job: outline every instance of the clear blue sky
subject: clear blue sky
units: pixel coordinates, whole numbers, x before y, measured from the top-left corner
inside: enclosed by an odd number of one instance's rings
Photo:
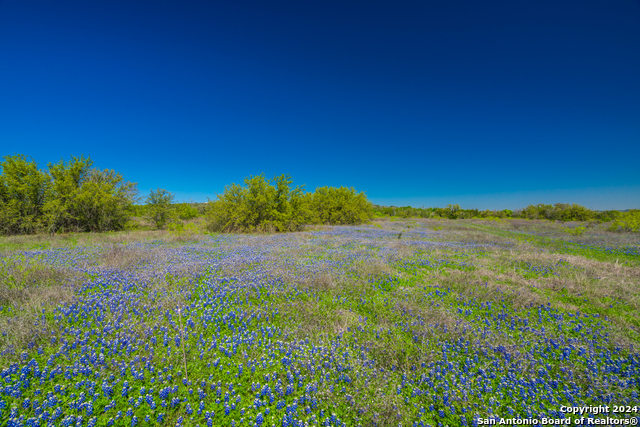
[[[81,154],[90,155],[97,166],[114,169],[138,184],[142,196],[158,186],[176,193],[179,199],[201,201],[249,175],[287,173],[310,190],[318,186],[353,186],[379,204],[426,206],[460,203],[462,207],[517,208],[532,203],[578,202],[596,209],[640,208],[640,4],[639,0],[439,1],[384,2],[316,1],[76,1],[0,0],[0,154],[29,154],[44,168],[48,162]]]

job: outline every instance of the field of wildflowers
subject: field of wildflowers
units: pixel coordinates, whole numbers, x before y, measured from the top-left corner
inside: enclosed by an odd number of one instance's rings
[[[269,235],[208,235],[181,242],[164,239],[115,243],[7,250],[0,255],[0,350],[0,425],[15,426],[369,426],[471,426],[480,418],[563,418],[562,405],[640,405],[640,253],[636,234],[620,235],[603,243],[592,228],[578,238],[538,223],[536,230],[483,222],[411,220],[345,227],[318,227],[314,231]]]

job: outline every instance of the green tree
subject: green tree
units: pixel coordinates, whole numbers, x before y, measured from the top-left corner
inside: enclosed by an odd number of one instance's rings
[[[278,231],[293,231],[301,229],[307,218],[306,211],[306,206],[303,200],[304,188],[299,186],[291,188],[292,180],[289,175],[284,174],[273,178],[274,186],[270,186],[268,193],[270,197],[270,206],[268,219],[264,223],[264,227],[271,228]]]
[[[55,164],[50,163],[48,166],[51,179],[51,184],[49,193],[44,208],[44,215],[48,230],[52,234],[60,229],[69,230],[73,229],[80,230],[83,219],[77,211],[78,207],[77,203],[79,195],[83,186],[91,175],[91,167],[93,163],[91,158],[79,157],[72,157],[70,161],[66,162],[62,160]]]
[[[147,219],[153,222],[157,229],[162,229],[166,227],[167,223],[174,219],[175,213],[172,204],[175,195],[164,189],[159,188],[156,190],[152,190],[146,200],[147,206]]]
[[[449,204],[444,208],[438,208],[436,209],[436,213],[441,217],[451,219],[457,219],[459,216],[461,210],[459,205],[458,204],[454,204],[454,205]]]
[[[121,230],[131,215],[131,207],[136,198],[137,191],[135,183],[126,182],[121,175],[112,170],[100,170],[92,167],[93,161],[87,157],[73,157],[67,162],[61,160],[55,164],[50,163],[48,172],[39,170],[35,162],[23,155],[5,156],[4,161],[0,163],[2,170],[0,174],[0,233],[5,234],[33,233],[45,229],[54,234],[58,230],[91,231]]]
[[[291,188],[292,179],[287,175],[276,176],[273,180],[267,180],[262,174],[245,178],[243,187],[234,183],[226,187],[224,193],[217,196],[215,201],[210,200],[206,215],[208,228],[213,231],[230,232],[275,231],[292,231],[301,229],[307,217],[303,191],[302,187]]]
[[[554,212],[549,219],[553,219],[563,221],[586,221],[590,219],[595,218],[595,213],[587,208],[577,204],[561,204],[559,203],[554,205]]]
[[[616,219],[609,228],[610,231],[632,231],[636,232],[640,231],[640,210],[633,209],[626,212],[619,214]]]
[[[18,153],[12,156],[5,156],[0,164],[1,171],[0,176],[0,231],[4,234],[15,234],[34,233],[43,226],[43,211],[50,184],[49,175],[44,171],[39,170],[34,160]]]
[[[136,200],[138,192],[136,184],[124,180],[123,176],[113,170],[92,168],[73,201],[72,210],[77,217],[77,228],[81,231],[97,231],[120,230],[124,228],[131,215],[131,207]]]
[[[603,211],[599,212],[595,212],[595,219],[600,222],[608,222],[613,221],[621,216],[623,214],[619,211]]]
[[[209,205],[206,213],[207,227],[212,231],[226,232],[245,231],[246,227],[245,211],[247,210],[246,205],[246,197],[247,189],[232,182],[231,186],[226,186],[223,194],[217,196],[217,200],[213,201],[209,199]]]
[[[577,204],[569,204],[557,203],[554,205],[540,204],[527,206],[526,208],[519,212],[518,216],[530,219],[550,220],[561,221],[585,221],[597,218],[597,213]]]
[[[373,208],[371,204],[367,199],[364,193],[357,193],[354,188],[338,187],[320,187],[316,189],[311,198],[309,207],[313,221],[317,223],[328,224],[359,224],[365,222],[373,217]]]
[[[176,205],[175,206],[176,212],[178,216],[181,220],[187,220],[195,218],[200,215],[199,211],[195,205],[188,203],[181,203]]]

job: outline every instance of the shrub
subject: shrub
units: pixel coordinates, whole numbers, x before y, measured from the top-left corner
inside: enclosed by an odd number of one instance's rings
[[[174,199],[174,195],[165,189],[158,188],[157,190],[152,190],[146,200],[147,205],[146,208],[146,218],[152,222],[157,229],[164,229],[169,222],[175,219],[175,211],[172,205]]]
[[[311,220],[316,223],[329,224],[360,224],[374,217],[371,206],[364,193],[357,193],[354,188],[338,187],[321,187],[316,189],[309,199],[309,206],[311,213]]]
[[[640,210],[635,210],[635,209],[623,213],[613,222],[609,228],[610,231],[631,231],[636,232],[640,231]]]
[[[564,227],[563,232],[577,236],[581,235],[586,231],[586,227],[580,226],[579,226],[575,228],[565,228]]]
[[[180,203],[175,206],[178,217],[183,220],[187,220],[195,218],[200,215],[199,211],[196,207],[191,204],[185,203]]]
[[[546,204],[530,205],[518,213],[518,216],[522,218],[533,219],[565,221],[585,221],[597,218],[597,213],[582,206],[577,204],[569,204],[557,203],[554,205],[544,205]]]
[[[22,155],[5,156],[1,165],[2,171],[0,178],[0,233],[5,234],[27,234],[47,229],[52,234],[59,230],[70,231],[102,231],[123,229],[131,214],[131,207],[136,198],[137,190],[135,184],[124,181],[122,175],[112,170],[92,168],[93,163],[89,157],[72,157],[70,161],[48,165],[48,171],[39,170],[35,162]]]
[[[601,212],[597,212],[595,218],[598,222],[610,222],[615,220],[621,216],[623,212],[617,211],[603,211]]]
[[[80,188],[74,201],[74,207],[78,213],[77,231],[106,231],[123,229],[130,216],[128,208],[134,202],[137,191],[135,184],[125,181],[121,175],[113,170],[106,169],[102,170],[93,168],[90,172],[86,182]]]
[[[226,187],[224,193],[218,196],[214,202],[210,200],[206,215],[208,229],[212,231],[227,232],[277,231],[279,232],[300,230],[306,223],[339,224],[359,224],[374,217],[371,206],[364,193],[358,193],[352,188],[319,187],[314,193],[305,193],[300,186],[293,188],[290,176],[284,174],[267,181],[262,174],[244,179],[244,186],[233,184]]]
[[[244,187],[234,183],[226,187],[223,194],[217,196],[217,200],[209,201],[209,205],[206,215],[208,229],[212,231],[227,232],[277,231],[293,231],[301,229],[308,216],[303,198],[303,189],[299,187],[291,188],[292,181],[288,175],[275,176],[273,180],[266,180],[262,174],[244,179]]]
[[[453,205],[449,204],[446,208],[440,208],[436,209],[436,211],[441,217],[451,219],[457,219],[459,214],[460,208],[461,207],[457,204]]]
[[[551,219],[563,221],[586,221],[595,217],[595,212],[588,209],[580,205],[576,204],[561,204],[559,203],[554,205],[554,208]]]
[[[46,171],[39,170],[34,160],[20,154],[12,156],[5,156],[0,164],[2,171],[0,175],[0,229],[3,234],[26,234],[35,232],[44,224],[43,211],[50,185],[50,178]]]
[[[168,224],[167,229],[175,235],[179,236],[186,235],[191,236],[202,233],[202,231],[198,225],[199,224],[191,223],[173,222]]]

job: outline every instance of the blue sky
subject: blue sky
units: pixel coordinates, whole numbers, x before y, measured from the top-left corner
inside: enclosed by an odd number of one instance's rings
[[[74,155],[90,155],[97,166],[114,169],[138,184],[142,196],[158,186],[176,193],[180,200],[204,201],[249,175],[286,173],[309,190],[319,186],[353,186],[379,204],[442,206],[452,202],[468,208],[518,208],[533,203],[577,202],[595,209],[640,208],[640,2],[636,0],[602,1],[456,1],[370,2],[329,1],[292,2],[208,1],[72,1],[0,0],[0,155],[27,153],[41,165]]]

